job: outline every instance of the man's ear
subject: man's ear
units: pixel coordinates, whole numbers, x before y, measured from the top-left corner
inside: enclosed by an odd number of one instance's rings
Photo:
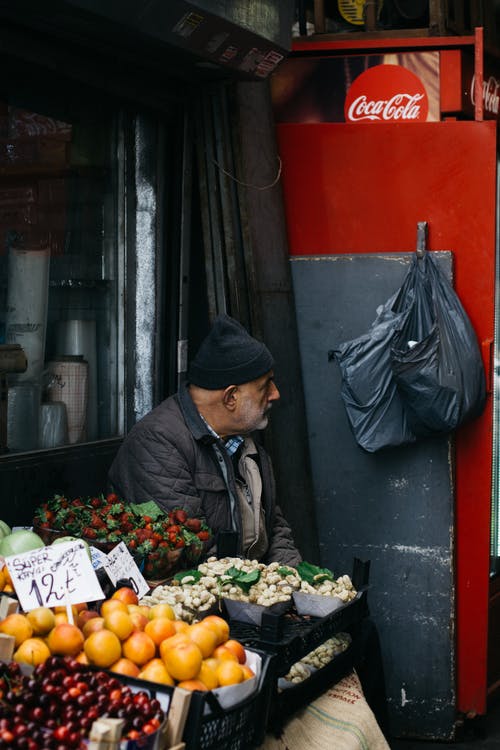
[[[225,407],[232,411],[233,411],[236,406],[237,398],[237,394],[238,388],[236,385],[232,385],[224,389],[222,401]]]

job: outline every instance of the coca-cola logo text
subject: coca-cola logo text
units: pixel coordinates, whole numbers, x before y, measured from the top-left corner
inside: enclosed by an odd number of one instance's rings
[[[344,115],[347,122],[373,121],[386,122],[407,122],[426,121],[428,112],[428,99],[424,86],[417,76],[402,66],[383,64],[368,69],[355,79],[347,94],[344,106]]]
[[[500,81],[491,75],[488,79],[483,81],[482,90],[483,103],[485,111],[498,116],[499,111],[500,95],[499,96]],[[470,94],[472,104],[475,106],[475,75],[473,75],[471,83]]]

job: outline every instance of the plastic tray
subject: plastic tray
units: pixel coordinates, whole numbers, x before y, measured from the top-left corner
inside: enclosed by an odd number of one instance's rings
[[[264,606],[223,597],[223,603],[229,619],[249,624],[260,626],[262,622],[263,615],[267,614],[280,615],[290,610],[292,603],[291,599],[282,602],[278,602],[268,607]]]
[[[324,617],[302,616],[292,611],[283,615],[264,614],[260,627],[236,621],[230,620],[231,637],[241,641],[248,648],[273,654],[273,670],[277,676],[284,676],[292,665],[336,633],[347,630],[368,615],[367,588],[359,591],[355,599]]]

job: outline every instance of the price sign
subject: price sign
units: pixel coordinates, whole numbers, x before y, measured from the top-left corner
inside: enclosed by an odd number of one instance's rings
[[[106,598],[94,571],[85,546],[81,541],[69,541],[6,557],[5,561],[22,609],[26,611],[42,606],[51,607],[100,600]]]
[[[140,571],[124,542],[121,542],[108,553],[106,561],[103,566],[114,585],[120,579],[126,579],[130,581],[130,587],[135,591],[139,598],[145,595],[150,589],[150,588]]]

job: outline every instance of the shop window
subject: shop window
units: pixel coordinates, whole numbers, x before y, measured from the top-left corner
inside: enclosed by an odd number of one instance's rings
[[[0,459],[13,453],[61,447],[117,436],[123,431],[123,416],[118,394],[123,391],[123,371],[119,330],[123,338],[123,323],[119,305],[123,275],[122,260],[124,254],[117,211],[120,187],[116,113],[98,106],[86,112],[14,105],[11,101],[1,101],[0,110]]]

